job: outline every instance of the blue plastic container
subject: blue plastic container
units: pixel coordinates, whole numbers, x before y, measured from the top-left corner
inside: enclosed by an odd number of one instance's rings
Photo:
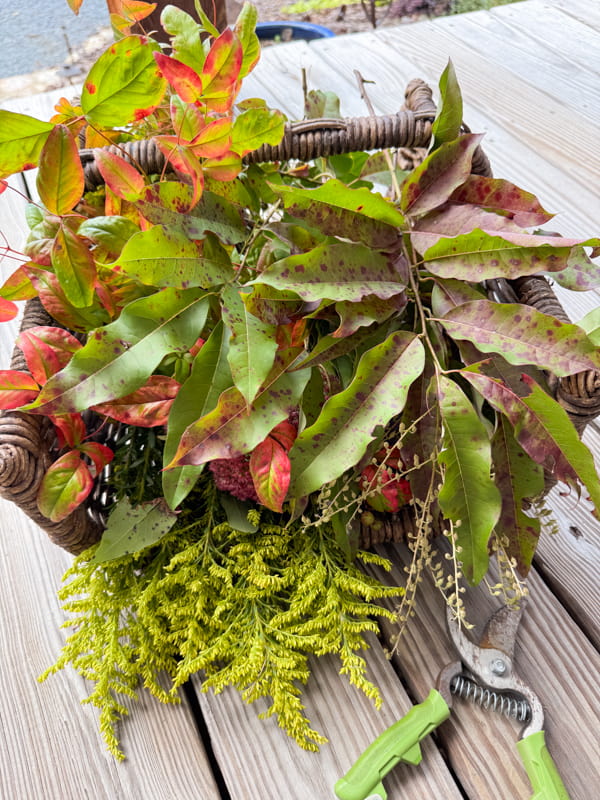
[[[309,41],[317,39],[334,37],[335,33],[330,29],[324,26],[305,22],[289,21],[278,21],[276,22],[268,22],[258,23],[256,27],[256,33],[260,41],[271,40],[285,36],[285,41],[292,40],[304,40]]]

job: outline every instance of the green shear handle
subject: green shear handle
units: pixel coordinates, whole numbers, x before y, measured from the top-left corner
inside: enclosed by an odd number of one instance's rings
[[[534,790],[531,800],[569,800],[569,796],[545,743],[545,734],[543,730],[532,734],[517,742],[517,747],[531,783]]]

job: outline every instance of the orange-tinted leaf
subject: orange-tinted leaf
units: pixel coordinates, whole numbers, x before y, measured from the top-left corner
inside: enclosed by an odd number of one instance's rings
[[[191,67],[176,59],[168,56],[160,52],[155,52],[154,57],[161,73],[180,97],[184,101],[190,103],[197,101],[202,94],[203,86],[201,78]]]
[[[114,456],[114,452],[107,446],[96,442],[85,442],[78,447],[80,451],[91,459],[94,465],[96,476],[111,462]]]
[[[109,151],[100,149],[95,152],[95,162],[105,183],[111,190],[115,194],[122,199],[134,202],[138,199],[145,186],[144,178],[133,165],[117,154]]]
[[[38,507],[41,513],[53,522],[57,522],[65,518],[86,499],[93,487],[93,479],[88,468],[77,451],[73,450],[60,457],[47,471],[41,483],[38,498]]]
[[[177,137],[167,136],[158,136],[154,139],[161,150],[182,179],[191,185],[193,191],[190,208],[193,208],[199,200],[203,190],[204,184],[204,177],[202,168],[197,157],[190,148],[183,145],[178,142]]]
[[[203,169],[206,175],[215,180],[222,181],[233,181],[240,173],[242,166],[241,157],[236,153],[229,151],[219,158],[211,159],[207,159],[203,164]]]
[[[231,90],[238,81],[243,59],[243,52],[241,43],[232,29],[227,28],[213,43],[205,61],[201,77],[203,85],[203,99],[220,95],[225,92],[231,92],[233,101],[235,95]]]
[[[122,134],[122,131],[118,129],[114,130],[106,130],[99,128],[94,128],[88,125],[85,129],[85,148],[101,148],[112,143],[116,143],[119,138]]]
[[[0,298],[7,300],[28,300],[36,295],[35,289],[32,285],[29,277],[25,271],[23,264],[8,277],[0,289]]]
[[[39,168],[36,184],[41,199],[45,207],[53,214],[62,215],[72,210],[81,198],[84,190],[84,176],[77,145],[72,133],[65,125],[59,124],[51,131],[41,152],[39,163]]]
[[[72,448],[76,447],[86,438],[87,434],[86,426],[81,414],[76,413],[57,416],[49,416],[55,428],[57,435],[59,447],[63,447],[67,445]]]
[[[73,12],[77,15],[78,15],[80,8],[82,4],[83,0],[67,0],[69,6]]]
[[[37,397],[39,390],[39,386],[31,376],[25,372],[14,370],[0,370],[0,409],[13,409],[30,402]]]
[[[85,125],[85,120],[83,117],[83,112],[80,106],[75,106],[63,96],[54,107],[57,113],[52,117],[50,121],[55,124],[66,124],[73,135],[77,135]]]
[[[180,388],[180,384],[172,378],[160,375],[152,375],[141,388],[123,397],[110,402],[96,405],[92,407],[97,412],[122,422],[140,427],[153,427],[166,425],[171,406]]]
[[[81,348],[82,344],[71,334],[62,328],[47,326],[36,326],[21,332],[16,340],[16,344],[24,353],[28,369],[39,384],[43,385],[47,379],[68,364],[74,352]]]
[[[120,0],[120,6],[119,13],[121,14],[132,22],[141,21],[147,17],[156,9],[157,5],[156,3],[143,2],[143,0]]]
[[[0,296],[0,322],[5,322],[13,319],[17,315],[18,309],[16,305],[12,302]]]
[[[94,261],[85,242],[65,226],[61,226],[52,245],[51,258],[53,268],[67,299],[74,306],[79,308],[90,305],[92,301],[96,272]]]
[[[252,451],[249,464],[250,470],[256,493],[260,502],[271,510],[280,513],[283,509],[283,503],[289,487],[291,471],[290,460],[287,452],[277,440],[270,435]]]
[[[231,133],[232,127],[231,120],[227,118],[222,118],[211,121],[190,143],[190,147],[197,157],[212,158],[212,159],[222,157],[229,151],[231,143]]]

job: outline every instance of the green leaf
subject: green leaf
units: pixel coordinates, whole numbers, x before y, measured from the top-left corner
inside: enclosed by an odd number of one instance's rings
[[[50,133],[54,127],[52,123],[41,121],[30,116],[0,109],[0,178],[37,166],[41,151]]]
[[[84,220],[77,232],[79,236],[87,238],[103,246],[110,253],[119,254],[132,236],[139,232],[139,227],[126,217],[116,215],[114,216],[99,216]]]
[[[163,457],[163,461],[165,468],[173,459],[185,429],[199,418],[206,415],[216,407],[220,394],[233,385],[227,357],[229,346],[229,338],[221,320],[215,327],[211,334],[195,358],[189,378],[182,386],[174,402],[169,419]],[[204,466],[193,465],[162,470],[162,481],[164,496],[170,508],[174,509],[180,505],[194,485]]]
[[[461,551],[459,555],[466,578],[473,586],[480,582],[488,568],[488,542],[493,529],[500,516],[501,502],[500,494],[490,475],[491,467],[491,449],[486,429],[469,400],[455,382],[442,375],[438,379],[437,397],[443,423],[443,449],[438,458],[439,463],[445,467],[443,484],[438,497],[441,510],[446,518],[456,523],[457,545]]]
[[[410,385],[422,371],[424,364],[424,349],[419,339],[409,332],[399,330],[365,353],[359,361],[354,377],[347,389],[327,399],[316,422],[299,435],[290,452],[292,471],[289,495],[297,498],[310,494],[337,478],[344,472],[358,463],[375,437],[375,428],[384,425],[402,411]]]
[[[93,487],[93,479],[89,469],[82,459],[80,453],[75,450],[71,450],[60,457],[48,468],[40,484],[37,500],[38,508],[45,517],[53,522],[58,522],[64,519],[87,498]]]
[[[248,501],[242,501],[227,492],[219,492],[218,497],[221,505],[226,514],[228,523],[234,530],[247,533],[255,533],[259,530],[259,526],[249,521],[247,514],[250,509],[255,508],[255,504]],[[190,467],[186,467],[182,469],[193,469]]]
[[[258,15],[257,8],[249,2],[245,2],[242,7],[235,24],[234,30],[242,46],[243,56],[242,63],[239,75],[240,79],[244,78],[254,67],[260,58],[261,49],[260,42],[255,32]]]
[[[306,189],[285,185],[272,187],[275,193],[283,200],[284,208],[290,215],[318,228],[323,234],[342,237],[361,242],[374,248],[388,248],[398,244],[402,231],[406,225],[405,219],[388,200],[366,188],[353,189],[333,178],[316,189]]]
[[[134,507],[126,496],[115,507],[111,513],[101,540],[93,556],[88,563],[93,564],[101,564],[133,553],[137,553],[157,543],[170,531],[177,519],[177,515],[169,511],[162,500],[154,500]]]
[[[163,182],[148,188],[143,197],[136,205],[145,218],[155,225],[162,224],[168,227],[178,227],[193,239],[202,239],[207,232],[212,232],[226,245],[233,245],[245,240],[247,235],[240,208],[218,195],[208,191],[204,192],[199,202],[190,213],[181,213],[181,207],[187,208],[191,205],[192,191],[190,187],[176,182]]]
[[[208,311],[208,301],[200,289],[179,290],[166,289],[130,303],[116,321],[91,333],[85,346],[74,355],[68,366],[49,380],[45,385],[37,400],[28,410],[46,414],[71,413],[127,395],[142,386],[164,357],[170,353],[187,351],[195,342],[204,325]]]
[[[92,304],[96,274],[96,270],[93,258],[86,243],[66,226],[61,225],[54,240],[51,251],[52,266],[68,301],[76,308],[84,308]]]
[[[334,93],[330,91],[314,90],[310,90],[306,96],[304,106],[304,115],[306,119],[329,118],[333,118],[342,119],[339,97]]]
[[[88,122],[96,126],[111,128],[125,125],[135,119],[139,120],[152,113],[161,101],[166,90],[167,82],[159,73],[153,53],[160,50],[158,43],[144,37],[132,35],[124,38],[109,47],[100,57],[92,67],[85,80],[81,96],[81,106]]]
[[[440,206],[447,201],[454,191],[466,180],[470,173],[473,154],[482,138],[480,134],[465,134],[457,139],[444,143],[411,172],[402,186],[400,206],[403,212],[412,217],[419,216]]]
[[[231,286],[226,288],[221,292],[223,320],[231,332],[230,346],[228,358],[235,386],[240,390],[249,407],[273,366],[278,345],[276,339],[276,327],[263,322],[247,310],[237,287]]]
[[[580,328],[584,330],[588,336],[588,339],[593,342],[596,346],[600,346],[600,308],[595,308],[587,314],[577,324]]]
[[[439,85],[441,100],[432,128],[432,132],[434,136],[433,150],[437,149],[441,144],[454,140],[459,136],[462,124],[463,110],[462,96],[452,61],[450,59],[439,80]]]
[[[399,267],[406,265],[402,256],[398,260],[360,244],[337,243],[320,245],[307,253],[284,258],[267,267],[252,284],[268,284],[276,289],[293,291],[306,301],[328,299],[340,301],[358,301],[369,295],[385,299],[401,293],[405,287]]]
[[[307,370],[290,373],[286,371],[296,353],[292,352],[287,357],[279,353],[275,364],[249,411],[244,397],[236,387],[225,390],[221,395],[216,408],[187,428],[172,465],[200,464],[219,458],[231,458],[251,452],[270,432],[275,425],[287,418],[290,412],[298,407],[302,393],[311,372]]]
[[[280,111],[267,108],[251,108],[236,117],[232,130],[231,150],[242,156],[258,148],[264,144],[277,145],[283,137],[285,122],[285,117]]]
[[[543,209],[535,195],[522,189],[506,180],[476,175],[470,175],[464,183],[454,191],[449,199],[450,203],[475,205],[489,209],[496,209],[500,211],[509,212],[510,216],[517,225],[524,228],[546,223],[554,216]]]
[[[501,494],[502,504],[500,517],[496,526],[496,533],[507,540],[506,552],[509,557],[515,559],[517,569],[522,577],[526,576],[530,568],[540,533],[540,521],[536,518],[527,516],[523,511],[524,503],[542,494],[544,487],[544,476],[543,469],[530,459],[514,438],[512,428],[506,417],[501,414],[496,431],[492,439],[492,454],[496,484]]]
[[[84,174],[76,142],[70,130],[65,125],[57,125],[49,134],[40,154],[39,169],[36,181],[37,189],[43,204],[49,212],[60,216],[72,210],[82,197],[84,189]]]
[[[521,380],[530,393],[522,398],[499,381],[483,373],[480,366],[474,365],[462,371],[463,375],[492,406],[506,415],[513,426],[516,440],[532,459],[543,467],[558,480],[576,488],[579,481],[585,486],[596,508],[595,517],[600,509],[600,483],[590,451],[581,441],[566,412],[557,402],[542,390],[532,378],[524,374]]]
[[[473,342],[480,351],[500,353],[510,364],[533,365],[550,371],[560,377],[587,370],[600,369],[600,356],[595,345],[589,340],[581,328],[576,325],[564,323],[529,306],[518,304],[502,304],[486,300],[475,300],[449,310],[445,317],[439,320],[451,338]]]
[[[171,43],[173,50],[173,54],[176,58],[197,71],[202,68],[205,58],[204,48],[201,40],[202,26],[195,21],[192,16],[174,5],[166,5],[161,14],[161,23],[164,29],[171,37]]]
[[[111,266],[146,285],[161,287],[187,288],[197,286],[210,287],[220,285],[234,276],[230,263],[224,263],[218,252],[215,259],[204,255],[202,245],[189,239],[188,234],[180,229],[156,225],[149,229],[138,232],[128,240],[119,257]]]

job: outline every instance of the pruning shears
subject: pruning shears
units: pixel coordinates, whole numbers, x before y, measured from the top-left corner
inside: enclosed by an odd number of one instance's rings
[[[447,609],[448,632],[461,658],[444,667],[428,697],[391,726],[370,744],[346,774],[336,782],[335,791],[339,800],[386,800],[387,796],[382,779],[400,762],[418,765],[423,757],[418,743],[449,717],[454,697],[461,696],[490,710],[498,711],[525,723],[517,748],[534,791],[531,800],[569,800],[569,796],[545,743],[544,714],[539,698],[519,677],[513,668],[514,646],[523,611],[523,605],[517,610],[504,605],[491,615],[477,645],[468,637],[451,608]]]

